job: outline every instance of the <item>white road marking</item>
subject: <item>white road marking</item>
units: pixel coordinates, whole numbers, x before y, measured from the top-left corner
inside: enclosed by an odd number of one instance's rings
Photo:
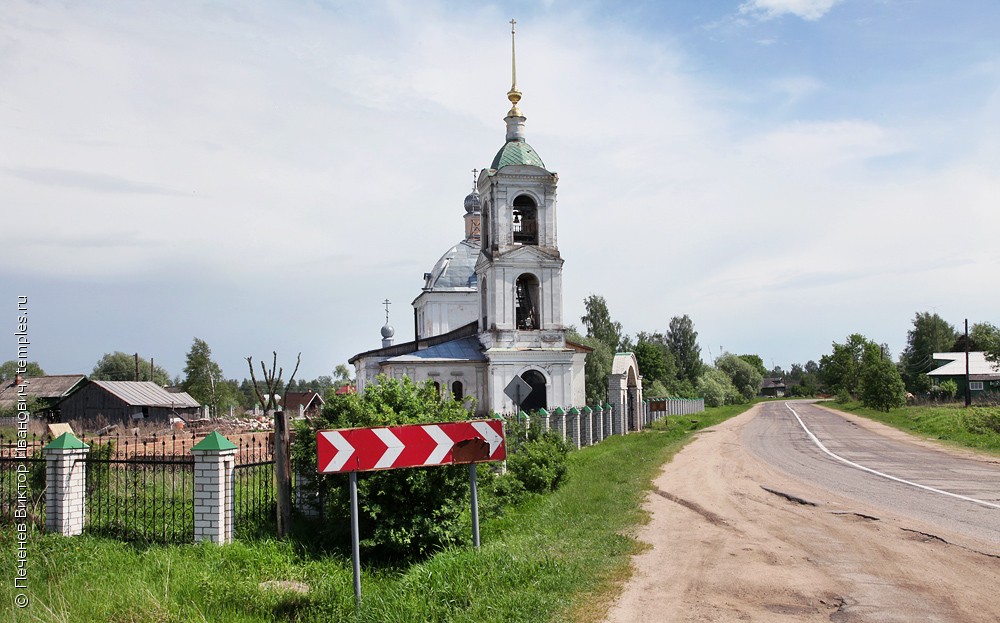
[[[786,407],[792,412],[802,429],[817,447],[825,453],[836,460],[850,466],[893,481],[939,494],[971,502],[995,509],[1000,509],[1000,504],[993,503],[962,495],[938,489],[910,481],[869,468],[839,456],[828,449],[806,426],[799,415],[789,404],[785,403]]]

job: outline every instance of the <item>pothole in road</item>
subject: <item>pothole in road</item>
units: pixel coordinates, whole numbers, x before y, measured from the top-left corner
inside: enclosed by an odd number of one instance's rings
[[[819,504],[801,497],[762,485],[761,488],[765,491],[801,505],[818,506]]]
[[[845,516],[853,518],[857,518],[866,520],[871,521],[880,521],[880,518],[875,516],[870,515],[854,511],[831,511],[831,515],[832,514],[839,516]]]

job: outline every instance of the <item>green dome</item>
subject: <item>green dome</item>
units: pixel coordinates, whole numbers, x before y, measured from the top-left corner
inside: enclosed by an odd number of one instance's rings
[[[491,169],[498,170],[509,165],[524,165],[535,166],[544,169],[545,166],[538,154],[532,147],[522,140],[512,140],[507,142],[497,153],[491,165]]]

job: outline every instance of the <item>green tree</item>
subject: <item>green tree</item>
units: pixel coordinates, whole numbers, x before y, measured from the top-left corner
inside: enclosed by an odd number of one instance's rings
[[[644,383],[658,381],[665,386],[675,375],[674,363],[666,344],[666,340],[662,335],[657,333],[652,336],[641,332],[637,337],[635,345],[632,350],[639,365],[639,372],[642,376]],[[657,341],[652,340],[658,335],[661,339]]]
[[[973,324],[969,331],[970,346],[970,350],[981,351],[985,352],[985,357],[990,361],[994,363],[1000,364],[1000,328],[987,322]]]
[[[925,374],[937,367],[933,356],[935,352],[948,352],[955,343],[958,335],[954,328],[936,313],[918,312],[912,322],[912,329],[907,332],[907,344],[900,357],[900,367],[905,386],[909,391],[923,393],[929,389],[930,383]]]
[[[905,405],[906,397],[906,391],[904,383],[898,369],[888,357],[882,356],[880,352],[873,352],[871,348],[866,350],[861,379],[861,403],[867,407],[887,412],[892,409]],[[877,349],[877,345],[871,344]]]
[[[465,465],[428,468],[380,471],[360,474],[358,479],[361,543],[366,553],[395,563],[425,556],[443,548],[467,540],[463,518],[469,491],[468,469]],[[321,416],[310,422],[299,422],[296,443],[293,448],[293,462],[301,473],[315,473],[317,463],[316,446],[316,430],[361,427],[377,427],[466,420],[469,413],[460,402],[441,396],[430,381],[418,385],[408,378],[397,380],[380,376],[376,383],[367,385],[364,394],[347,394],[334,397],[324,408]],[[337,474],[308,480],[308,488],[318,498],[326,501],[324,520],[310,536],[335,545],[350,544],[350,510],[347,474]],[[489,470],[480,469],[481,478],[487,479]]]
[[[0,365],[0,381],[5,381],[16,378],[18,371],[18,364],[17,360],[9,360]],[[28,362],[22,375],[26,377],[38,377],[47,375],[37,362]]]
[[[623,341],[622,324],[612,320],[604,297],[597,295],[590,295],[584,301],[586,314],[580,318],[586,330],[586,336],[597,339],[608,346],[613,352],[617,352]]]
[[[702,375],[697,379],[696,386],[697,392],[705,401],[706,406],[717,407],[729,404],[735,404],[743,402],[741,394],[733,384],[729,376],[723,371],[711,366],[704,366]]]
[[[860,378],[865,347],[871,342],[861,334],[851,334],[843,345],[834,341],[832,354],[822,356],[819,364],[821,381],[831,393],[845,392],[856,396],[860,388]]]
[[[195,337],[186,358],[186,362],[184,370],[185,377],[182,383],[182,388],[200,403],[205,405],[209,405],[214,416],[217,416],[232,406],[237,406],[238,402],[233,385],[236,381],[230,382],[223,377],[222,368],[211,358],[211,350],[206,341]]]
[[[677,369],[677,380],[696,383],[703,366],[700,356],[700,348],[697,343],[698,334],[694,329],[693,322],[687,314],[679,317],[673,317],[670,322],[667,337],[667,344]]]
[[[759,355],[753,354],[746,354],[738,356],[742,359],[753,366],[760,374],[762,378],[768,376],[769,372],[765,367],[762,359]],[[776,377],[782,377],[784,374],[777,374]],[[780,368],[778,368],[779,372]]]
[[[755,366],[742,357],[729,353],[725,353],[715,361],[716,367],[728,376],[744,401],[750,401],[756,396],[760,389],[763,375]]]
[[[170,374],[162,367],[156,366],[151,377],[150,372],[150,362],[139,356],[139,378],[136,380],[136,369],[135,356],[119,351],[112,353],[106,353],[95,365],[90,377],[95,380],[118,381],[152,381],[159,385],[164,386],[171,385]]]

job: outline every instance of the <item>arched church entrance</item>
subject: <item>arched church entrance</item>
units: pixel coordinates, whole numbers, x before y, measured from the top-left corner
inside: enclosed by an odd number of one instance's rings
[[[537,370],[531,369],[520,374],[521,378],[532,388],[528,395],[523,401],[521,408],[524,411],[529,413],[547,407],[546,380],[543,374]]]

